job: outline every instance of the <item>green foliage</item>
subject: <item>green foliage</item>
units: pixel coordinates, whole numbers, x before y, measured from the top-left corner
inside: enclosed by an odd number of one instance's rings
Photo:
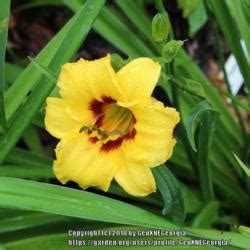
[[[81,229],[115,228],[118,224],[126,229],[146,228],[173,230],[187,230],[187,238],[230,239],[232,247],[244,249],[250,245],[249,228],[243,225],[249,221],[249,146],[246,139],[249,135],[244,125],[240,126],[228,109],[220,94],[231,98],[236,106],[249,113],[249,107],[237,97],[212,85],[203,74],[194,60],[182,49],[183,41],[175,40],[175,31],[172,26],[162,0],[156,0],[154,13],[161,12],[153,20],[153,38],[151,32],[152,15],[147,10],[153,7],[152,1],[117,0],[112,4],[103,0],[74,1],[64,0],[31,0],[14,11],[50,5],[67,7],[76,13],[35,58],[24,69],[14,62],[6,62],[5,57],[10,1],[5,0],[1,5],[0,12],[0,193],[0,241],[0,249],[34,249],[34,243],[37,249],[68,249],[66,229],[74,226]],[[162,76],[158,85],[166,92],[172,105],[176,105],[181,116],[182,123],[175,135],[177,142],[171,159],[165,165],[153,169],[158,191],[147,197],[131,197],[113,183],[108,193],[96,194],[97,190],[84,191],[46,183],[55,178],[52,169],[53,158],[47,156],[35,123],[43,130],[44,108],[46,97],[59,95],[55,83],[61,66],[72,59],[92,28],[130,59],[143,56],[151,57],[162,64]],[[215,24],[216,28],[221,30],[231,53],[235,55],[245,82],[245,87],[249,89],[250,80],[249,59],[249,1],[225,0],[179,0],[178,4],[189,24],[189,34],[192,38],[208,19]],[[222,232],[216,229],[218,223],[225,223],[231,217],[242,225],[234,232]],[[117,71],[128,62],[116,54],[112,54],[112,64]],[[16,145],[21,139],[28,149],[21,149]],[[245,42],[248,53],[244,52],[241,43],[242,38]]]
[[[164,207],[162,213],[171,217],[173,221],[177,224],[181,224],[184,222],[185,218],[185,211],[184,202],[180,188],[175,178],[169,169],[165,166],[162,166],[154,169],[153,168],[153,172],[156,179],[157,185],[162,196],[164,203]]]
[[[32,95],[29,96],[19,112],[15,116],[15,120],[0,140],[0,163],[4,161],[5,158],[11,149],[17,142],[21,135],[36,113],[41,107],[47,97],[55,86],[55,82],[47,81],[42,77],[42,73],[35,71],[32,65],[26,69],[15,82],[8,91],[6,97],[6,110],[9,115],[20,106],[29,90],[33,90]],[[51,65],[51,69],[58,71],[63,63],[73,55],[87,35],[92,25],[104,2],[105,1],[92,1],[83,6],[79,11],[65,26],[61,31],[43,51],[36,57],[39,62],[44,62],[48,65]],[[81,33],[81,36],[73,36],[77,31]],[[71,43],[70,49],[68,49],[68,44]],[[39,84],[34,84],[40,79]]]
[[[200,2],[192,13],[188,16],[189,32],[190,37],[194,37],[194,36],[205,24],[207,20],[207,17],[203,3],[204,2]]]
[[[9,18],[10,2],[11,1],[7,0],[1,4],[0,15],[0,128],[6,128],[5,106],[4,101],[4,84],[5,80],[4,76],[5,62],[5,55],[7,40],[8,26]]]
[[[113,54],[112,53],[111,58],[112,67],[117,71],[123,67],[127,62],[127,61],[122,58],[122,57],[117,54]]]
[[[248,167],[237,157],[238,156],[234,154],[234,156],[236,159],[238,163],[244,171],[249,178],[250,176],[250,171],[249,167]]]
[[[60,187],[53,185],[18,179],[14,178],[0,177],[0,207],[16,209],[21,209],[37,211],[86,219],[130,225],[136,225],[151,228],[161,228],[178,229],[178,227],[161,217],[134,206],[112,199],[89,192]]]
[[[163,46],[162,51],[162,56],[165,62],[168,63],[172,61],[179,51],[182,46],[183,46],[184,42],[185,41],[181,41],[173,40]]]
[[[229,47],[236,58],[239,65],[240,70],[245,80],[246,87],[250,90],[250,66],[248,60],[245,55],[240,41],[241,39],[240,33],[238,31],[238,27],[235,22],[234,18],[230,14],[229,8],[228,7],[225,2],[226,1],[221,1],[211,0],[210,2],[209,0],[209,5],[219,24],[222,31],[223,32],[226,39]],[[247,45],[247,48],[249,45],[249,41],[246,41]],[[240,17],[244,19],[241,15]]]
[[[188,17],[196,8],[199,3],[200,5],[201,0],[178,0],[178,4],[179,8],[183,9],[183,15],[184,17]]]
[[[194,134],[197,124],[201,124],[201,122],[196,123],[196,119],[203,113],[209,111],[214,113],[215,112],[212,108],[207,101],[202,101],[194,107],[192,111],[191,111],[186,124],[187,135],[190,143],[194,151],[198,151],[197,150],[195,143]]]
[[[178,4],[179,8],[181,8],[183,13],[183,17],[188,19],[189,29],[189,35],[192,37],[199,31],[206,22],[207,21],[207,17],[203,3],[203,1],[201,0],[178,0]]]
[[[197,215],[194,220],[192,224],[192,226],[197,228],[201,227],[202,228],[206,228],[211,227],[213,223],[218,216],[218,210],[220,205],[219,202],[215,201],[209,201],[211,202],[207,203]]]
[[[247,46],[248,56],[248,60],[250,57],[250,35],[248,31],[249,29],[249,23],[247,19],[245,18],[244,13],[244,9],[248,9],[246,8],[248,7],[244,8],[244,1],[230,1],[226,0],[226,3],[228,7],[232,17],[237,24],[238,27],[241,33],[241,35],[245,42],[246,48]],[[248,2],[249,6],[250,6],[249,0]],[[247,2],[246,0],[245,2]]]
[[[152,37],[153,41],[157,42],[158,43],[164,43],[167,39],[170,29],[170,25],[168,20],[166,16],[167,15],[161,14],[163,13],[159,13],[155,15],[152,21]]]
[[[198,171],[204,200],[208,201],[214,198],[214,194],[213,189],[211,177],[210,161],[209,157],[216,124],[218,117],[218,113],[211,107],[207,101],[202,101],[195,106],[191,111],[186,124],[187,137],[191,146],[192,146],[193,150],[197,152],[197,159]],[[197,143],[198,145],[198,153],[196,148],[195,139],[195,131],[197,126],[199,127]]]

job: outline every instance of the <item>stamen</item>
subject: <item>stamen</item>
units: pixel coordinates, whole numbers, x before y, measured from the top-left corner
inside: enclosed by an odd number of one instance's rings
[[[120,146],[124,140],[130,140],[134,138],[136,133],[134,126],[136,121],[134,117],[132,112],[127,108],[122,107],[117,104],[115,100],[109,97],[102,97],[103,101],[91,100],[89,107],[93,114],[93,125],[83,126],[78,132],[86,132],[89,136],[91,143],[95,143],[101,140],[102,144],[101,150],[107,152]]]
[[[82,126],[79,131],[79,133],[86,132],[87,134],[91,134],[93,130],[93,127],[91,126]]]

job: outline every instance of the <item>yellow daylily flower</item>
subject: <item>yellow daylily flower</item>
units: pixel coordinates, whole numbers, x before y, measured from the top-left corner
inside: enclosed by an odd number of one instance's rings
[[[61,98],[48,97],[47,102],[45,122],[46,128],[52,135],[60,140],[56,148],[56,157],[53,168],[55,175],[63,185],[69,181],[77,182],[84,190],[90,186],[96,186],[107,192],[113,177],[125,191],[134,196],[145,196],[157,190],[151,168],[164,163],[171,156],[175,142],[173,135],[173,129],[179,121],[179,114],[174,108],[164,107],[162,103],[151,97],[152,92],[159,78],[160,72],[160,65],[148,58],[139,58],[132,61],[117,72],[112,69],[110,54],[105,57],[92,61],[80,60],[74,63],[68,63],[63,66],[57,83],[60,89]]]

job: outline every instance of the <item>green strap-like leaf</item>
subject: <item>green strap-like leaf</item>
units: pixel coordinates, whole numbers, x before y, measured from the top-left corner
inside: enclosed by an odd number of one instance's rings
[[[76,15],[71,18],[68,22],[50,42],[46,46],[38,55],[35,60],[41,64],[47,67],[50,65],[50,69],[57,75],[60,70],[62,64],[63,64],[71,59],[84,40],[100,10],[103,6],[106,0],[88,0],[84,6],[80,6],[79,10]],[[9,120],[26,98],[27,94],[33,89],[36,84],[41,78],[41,72],[37,70],[35,64],[30,64],[22,73],[11,87],[6,94],[6,116],[7,120]]]
[[[229,8],[230,12],[232,16],[236,22],[239,29],[241,33],[242,37],[245,41],[248,53],[248,57],[250,60],[250,36],[249,27],[250,29],[249,23],[247,19],[244,14],[244,8],[248,9],[244,5],[244,0],[242,1],[238,1],[226,0],[226,3]]]
[[[66,220],[67,217],[37,212],[38,213],[33,212],[32,213],[28,213],[23,215],[19,215],[11,217],[4,217],[6,218],[0,220],[0,234],[13,231],[24,229],[31,227],[35,227],[36,226],[55,222],[56,221]]]
[[[220,119],[223,126],[226,131],[230,137],[227,139],[235,139],[239,144],[243,145],[243,138],[240,130],[238,125],[235,121],[230,113],[216,90],[212,85],[205,77],[196,64],[187,54],[184,50],[181,50],[175,60],[177,68],[177,73],[180,77],[184,77],[189,78],[198,82],[201,84],[206,94],[207,100],[211,103],[214,108],[220,112]]]
[[[171,240],[163,236],[159,237],[155,236],[115,236],[97,236],[93,237],[89,236],[81,237],[77,237],[70,236],[66,233],[54,233],[40,236],[32,237],[31,238],[18,241],[10,242],[5,245],[9,250],[34,250],[34,245],[36,246],[36,250],[68,250],[72,248],[83,248],[87,250],[103,249],[116,250],[125,250],[123,249],[136,250],[140,249],[147,250],[157,250],[161,249],[161,250],[174,248],[176,250],[184,250],[188,248],[179,245],[171,246],[163,245],[166,240]],[[123,232],[134,231],[140,232],[141,228],[133,227],[109,227],[101,228],[102,231],[109,232]],[[84,245],[80,246],[72,245],[76,243],[75,239],[81,240]],[[176,236],[170,239],[178,242],[179,238]],[[213,250],[220,250],[220,247],[213,247]],[[181,237],[181,239],[189,240],[187,237]],[[101,246],[99,246],[96,244],[103,242]],[[195,249],[200,250],[197,246]],[[156,244],[158,243],[158,245],[153,245],[153,243]],[[207,249],[211,249],[208,246]]]
[[[211,177],[210,160],[209,156],[210,154],[212,140],[215,129],[216,121],[217,123],[218,114],[210,105],[207,101],[202,101],[195,106],[191,112],[189,116],[186,124],[186,128],[188,139],[194,151],[197,151],[195,143],[195,137],[194,133],[196,128],[199,124],[198,146],[197,162],[201,188],[202,188],[203,196],[206,201],[208,201],[213,198],[214,194],[213,193],[213,189]],[[197,120],[198,116],[200,119],[198,123]]]
[[[5,108],[4,101],[4,86],[5,80],[4,76],[5,66],[5,56],[7,40],[8,32],[9,15],[10,7],[10,0],[6,0],[1,2],[0,13],[0,127],[4,128],[5,130],[6,126]]]
[[[30,150],[34,152],[43,154],[44,152],[44,151],[40,136],[35,126],[31,124],[32,125],[29,125],[23,133],[22,136],[22,138],[25,144]]]
[[[48,184],[14,178],[0,177],[0,207],[9,208],[22,209],[36,211],[46,212],[54,214],[63,215],[97,221],[109,222],[117,224],[133,225],[142,227],[169,230],[180,230],[180,227],[173,224],[164,218],[129,204],[92,193]],[[221,232],[216,230],[205,230],[186,227],[187,234],[190,235],[207,239],[222,239],[231,240],[231,245],[233,246],[242,247],[250,245],[250,237],[239,233],[225,232],[221,236]]]
[[[22,68],[14,64],[9,63],[5,63],[5,81],[8,82],[6,83],[11,85],[17,78],[22,72]]]
[[[0,176],[9,177],[23,178],[27,178],[33,180],[39,180],[50,179],[55,178],[55,177],[52,171],[52,167],[51,166],[47,166],[42,168],[31,166],[22,165],[24,166],[7,165],[0,165]]]
[[[14,165],[25,166],[36,167],[41,168],[49,166],[52,166],[53,159],[52,159],[49,157],[43,155],[19,148],[13,148],[6,158],[6,162]]]
[[[210,0],[208,2],[211,7],[212,12],[213,12],[220,27],[224,35],[229,47],[234,55],[236,59],[239,66],[241,72],[244,78],[245,82],[247,88],[250,89],[250,66],[245,55],[240,41],[241,37],[236,24],[235,21],[231,15],[228,7],[225,1]]]
[[[118,224],[137,225],[150,228],[153,227],[173,229],[178,229],[179,227],[169,222],[164,218],[153,214],[144,210],[128,204],[89,192],[72,189],[48,184],[14,178],[0,177],[0,207],[6,208],[23,209],[46,212],[56,214],[81,218],[86,219],[117,223]]]
[[[218,210],[220,205],[219,202],[215,201],[211,201],[205,205],[202,209],[196,216],[192,224],[192,227],[201,228],[207,228],[211,227],[211,226],[214,221],[214,220],[218,215]]]
[[[42,74],[44,74],[49,81],[56,82],[57,78],[57,76],[49,69],[45,66],[40,63],[37,60],[30,57],[28,57],[31,61],[37,68],[41,73]]]
[[[197,152],[197,149],[195,143],[195,138],[194,134],[196,126],[197,126],[196,121],[197,123],[197,118],[203,113],[207,111],[213,111],[213,110],[207,101],[202,101],[196,105],[192,110],[189,115],[188,119],[186,123],[186,129],[189,142],[195,152]]]
[[[177,182],[177,181],[174,176],[168,168],[164,165],[153,169],[153,173],[155,177],[157,186],[158,187],[163,199],[164,203],[164,207],[162,213],[165,215],[169,215],[176,224],[181,224],[184,222],[185,218],[185,211],[184,202],[181,191]]]
[[[122,19],[117,16],[117,13],[113,13],[108,7],[104,7],[94,25],[94,29],[100,34],[107,40],[109,41],[122,51],[128,54],[129,56],[136,57],[144,55],[145,56],[152,56],[154,55],[152,51],[137,35],[133,33],[127,25],[122,22]],[[124,34],[126,34],[126,39],[124,39]]]
[[[245,165],[240,159],[241,158],[238,158],[236,154],[233,154],[235,158],[240,166],[244,171],[249,178],[250,176],[250,168]]]
[[[228,232],[214,230],[193,228],[188,228],[189,232],[201,238],[207,238],[216,240],[217,239],[228,239],[230,243],[230,246],[235,246],[243,249],[247,249],[250,244],[250,236],[241,235],[240,233]]]
[[[185,92],[190,94],[201,99],[205,99],[206,97],[204,90],[201,85],[201,84],[194,80],[182,77],[181,80],[175,79],[175,78],[170,76],[169,78],[169,82],[173,83],[177,87],[183,91],[185,94]]]
[[[47,63],[43,65],[50,65],[53,71],[58,71],[63,63],[72,56],[86,36],[91,28],[94,21],[105,2],[105,0],[92,0],[87,2],[79,11],[66,25],[62,31],[58,35],[37,58],[40,63],[44,61]],[[0,141],[0,163],[2,163],[10,150],[15,145],[25,129],[43,104],[46,98],[55,86],[51,80],[46,80],[44,76],[37,84],[23,106],[22,106],[11,125],[3,136]],[[31,64],[21,75],[14,84],[12,89],[9,93],[9,99],[12,95],[11,103],[14,104],[12,111],[19,107],[23,99],[23,98],[36,82],[42,75],[40,71],[38,72],[36,68],[34,69]],[[27,72],[33,73],[30,76]],[[28,81],[27,85],[26,79]]]
[[[116,2],[118,5],[127,16],[140,30],[151,42],[152,40],[151,31],[150,26],[151,28],[151,21],[147,15],[141,10],[136,2],[132,0],[127,0],[125,1],[121,0],[117,0]]]
[[[203,195],[204,200],[207,201],[214,199],[214,194],[212,180],[210,162],[211,164],[211,160],[210,158],[212,142],[217,121],[218,117],[218,113],[214,110],[208,110],[201,115],[201,120],[199,125],[198,146],[198,168],[200,183]]]

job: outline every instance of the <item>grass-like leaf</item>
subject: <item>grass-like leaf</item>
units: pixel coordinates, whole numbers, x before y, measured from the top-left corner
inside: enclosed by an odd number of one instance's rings
[[[112,43],[116,43],[116,47],[120,49],[129,55],[133,57],[137,57],[143,55],[149,56],[153,56],[153,53],[147,45],[122,22],[120,18],[119,18],[107,7],[105,7],[96,21],[94,25],[95,30],[97,30],[104,38]],[[124,39],[124,34],[126,34],[126,39]]]
[[[30,150],[34,152],[43,154],[44,152],[43,146],[38,132],[36,128],[36,127],[31,124],[27,128],[23,133],[22,138],[25,144]]]
[[[3,166],[0,167],[0,176],[12,177],[25,178],[36,180],[47,179],[54,178],[54,175],[52,171],[52,159],[46,156],[18,148],[13,148],[6,159],[7,163]]]
[[[226,0],[226,4],[228,5],[230,12],[232,16],[236,22],[239,29],[241,33],[241,35],[245,42],[247,48],[249,59],[250,57],[250,38],[249,27],[249,23],[247,19],[244,14],[244,7],[245,7],[243,3],[245,1],[234,1]]]
[[[81,218],[121,224],[145,226],[150,228],[154,227],[174,229],[178,227],[168,221],[164,218],[155,215],[142,209],[136,207],[122,202],[84,191],[81,191],[58,186],[13,178],[1,177],[0,180],[0,207],[25,209],[75,217]]]
[[[177,72],[180,77],[184,77],[193,79],[201,84],[206,94],[207,99],[220,114],[220,119],[223,124],[224,130],[227,130],[229,136],[233,138],[241,144],[243,144],[243,138],[240,131],[239,127],[228,110],[215,88],[211,84],[205,77],[200,70],[193,60],[187,55],[187,53],[182,50],[178,55],[175,60],[177,68]]]
[[[122,250],[127,249],[134,250],[141,249],[148,250],[157,249],[155,250],[171,248],[174,246],[154,246],[150,245],[138,246],[140,241],[149,242],[153,243],[153,241],[160,243],[165,241],[167,237],[159,237],[153,236],[141,237],[137,236],[133,237],[125,236],[116,237],[108,236],[104,237],[98,236],[93,237],[87,236],[80,239],[84,241],[82,247],[83,248],[88,250],[101,249],[106,249],[106,248],[114,250],[120,249]],[[45,249],[52,250],[67,250],[75,246],[69,245],[71,240],[72,244],[74,244],[73,239],[77,239],[74,237],[69,237],[69,235],[65,233],[55,233],[53,234],[48,234],[46,235],[33,237],[29,239],[12,242],[6,244],[5,246],[10,250],[33,250],[34,245],[36,245],[36,250],[41,250]],[[118,231],[141,230],[141,228],[131,227],[107,227],[102,230],[107,231]],[[117,246],[113,243],[115,245],[101,246],[102,247],[96,246],[98,242],[108,242],[108,241],[112,242],[116,241]],[[187,248],[180,246],[176,246],[175,244],[174,249],[177,250],[182,250]],[[178,237],[171,237],[171,240],[178,240]],[[213,247],[213,249],[219,250],[219,247]],[[182,239],[188,239],[186,237]],[[137,245],[134,244],[137,243]]]
[[[162,217],[129,204],[84,191],[81,191],[49,184],[41,183],[14,178],[0,177],[0,207],[20,209],[45,212],[98,221],[109,222],[117,224],[133,225],[142,227],[169,230],[177,230],[181,228],[173,224]],[[219,231],[213,230],[205,230],[186,227],[187,228],[182,228],[190,235],[197,237],[212,239],[221,239],[221,235]],[[250,244],[250,237],[238,233],[228,232],[223,232],[223,239],[230,239],[233,246],[242,247],[246,246]]]
[[[51,65],[51,70],[58,70],[65,59],[71,57],[73,52],[75,52],[78,47],[85,38],[90,30],[95,19],[102,7],[105,1],[103,0],[93,0],[87,2],[79,11],[68,23],[63,30],[51,43],[46,52],[41,53],[42,56],[38,57],[39,61],[43,58],[47,64]],[[16,143],[34,116],[41,107],[47,97],[54,87],[54,82],[43,78],[38,83],[26,102],[19,111],[14,120],[0,141],[0,163],[2,163],[10,150]],[[28,69],[18,78],[9,95],[13,98],[12,102],[14,110],[20,105],[26,92],[30,89],[41,76],[41,72],[31,67]],[[27,72],[36,72],[32,75],[28,75]],[[48,56],[48,52],[53,52],[52,56]],[[68,44],[72,45],[70,50]],[[12,96],[15,92],[17,96]],[[28,84],[25,83],[28,78]],[[44,58],[46,54],[48,58]],[[81,33],[81,36],[77,35]]]
[[[73,17],[69,21],[60,31],[47,45],[38,55],[35,60],[41,64],[47,67],[50,65],[50,69],[57,75],[60,69],[62,64],[70,60],[73,56],[84,40],[90,29],[94,21],[100,10],[104,4],[105,0],[94,0],[90,1],[87,1],[85,5],[78,9],[78,13]],[[8,121],[13,114],[14,114],[26,98],[27,94],[33,89],[36,84],[41,78],[41,72],[37,70],[36,66],[34,64],[30,64],[22,73],[11,87],[6,94],[6,116]]]
[[[45,180],[49,179],[54,178],[54,175],[52,171],[52,167],[47,166],[42,168],[35,167],[31,166],[24,166],[26,165],[21,166],[9,165],[5,165],[1,166],[0,164],[0,176],[8,177],[25,178],[35,180]]]
[[[195,142],[195,137],[194,133],[197,126],[197,118],[203,113],[209,111],[213,111],[213,110],[207,101],[202,101],[194,107],[190,114],[186,123],[186,129],[189,142],[195,152],[197,152],[197,150]]]
[[[3,219],[0,220],[0,234],[8,232],[12,232],[18,230],[25,229],[27,228],[45,224],[52,223],[56,221],[65,220],[67,219],[67,217],[56,215],[43,213],[37,212],[30,212],[32,213],[27,213],[23,215],[19,215],[11,217],[7,217]]]
[[[218,215],[218,210],[220,206],[220,203],[217,201],[211,201],[205,205],[202,209],[196,216],[192,224],[192,228],[193,227],[199,228],[197,227],[203,228],[207,228],[211,227],[212,224]]]
[[[240,233],[228,232],[220,231],[207,229],[189,228],[189,231],[198,236],[202,238],[216,239],[221,238],[230,240],[230,245],[232,246],[236,246],[242,249],[246,249],[250,244],[250,237],[249,235],[247,236],[239,234]]]
[[[181,190],[174,176],[171,172],[167,167],[163,165],[164,166],[158,167],[153,169],[153,173],[155,177],[157,186],[158,187],[163,199],[164,203],[164,207],[162,213],[165,215],[169,215],[176,224],[181,224],[184,222],[185,218],[185,212],[184,201],[182,195]]]
[[[6,158],[6,162],[11,165],[27,166],[31,167],[44,168],[51,166],[52,166],[52,159],[46,156],[26,150],[19,148],[13,148]]]
[[[6,62],[5,65],[5,79],[6,83],[11,85],[17,78],[22,72],[22,68],[17,65],[9,63]]]
[[[150,30],[151,25],[151,21],[147,15],[143,12],[135,1],[131,0],[124,1],[122,0],[117,0],[116,2],[117,4],[134,24],[138,27],[143,34],[151,41],[152,41],[151,28]]]
[[[38,212],[27,211],[19,210],[9,210],[5,209],[4,211],[6,215],[5,218],[1,218],[5,223],[2,228],[3,233],[0,233],[1,242],[5,244],[10,242],[10,243],[18,241],[19,246],[19,241],[23,240],[27,241],[29,238],[33,238],[44,235],[64,233],[68,232],[69,229],[82,230],[98,230],[107,227],[114,226],[109,223],[98,222],[94,222],[77,218],[56,215]],[[14,223],[7,223],[11,221]]]
[[[30,57],[28,57],[31,61],[38,69],[41,73],[45,75],[49,81],[54,82],[56,82],[57,76],[49,69],[37,61],[37,60]]]
[[[204,112],[204,113],[201,117],[201,121],[199,126],[198,145],[198,169],[199,173],[200,183],[202,190],[203,196],[205,201],[208,201],[214,198],[214,193],[213,189],[210,163],[210,157],[212,142],[217,121],[218,117],[218,113],[214,110],[208,110]]]
[[[241,158],[238,158],[236,154],[233,154],[235,158],[240,166],[244,171],[249,178],[250,176],[250,168],[245,165],[240,159]]]
[[[240,33],[238,32],[238,28],[235,22],[235,21],[231,15],[228,7],[225,1],[210,0],[208,3],[211,7],[212,12],[213,12],[220,27],[223,32],[226,39],[229,47],[235,56],[239,66],[241,72],[244,78],[245,82],[247,88],[250,89],[250,66],[245,55],[240,41],[241,39]]]
[[[213,198],[213,191],[211,177],[210,160],[209,156],[211,148],[212,140],[218,116],[218,112],[217,112],[211,107],[207,101],[202,101],[195,106],[191,112],[189,116],[186,124],[186,128],[188,139],[193,150],[197,152],[197,149],[195,143],[195,128],[199,124],[198,147],[197,162],[200,179],[200,182],[205,200],[207,201]],[[198,116],[200,119],[198,123],[197,120]]]
[[[0,127],[4,128],[5,130],[6,126],[5,108],[4,101],[4,86],[5,80],[4,76],[5,66],[5,56],[7,40],[8,28],[9,18],[10,4],[10,0],[6,0],[1,3],[0,14]]]
[[[177,88],[181,89],[185,94],[186,92],[192,95],[201,99],[205,99],[205,94],[203,89],[200,83],[191,79],[185,78],[184,77],[180,80],[178,80],[172,77],[170,77],[169,81],[174,84]]]

